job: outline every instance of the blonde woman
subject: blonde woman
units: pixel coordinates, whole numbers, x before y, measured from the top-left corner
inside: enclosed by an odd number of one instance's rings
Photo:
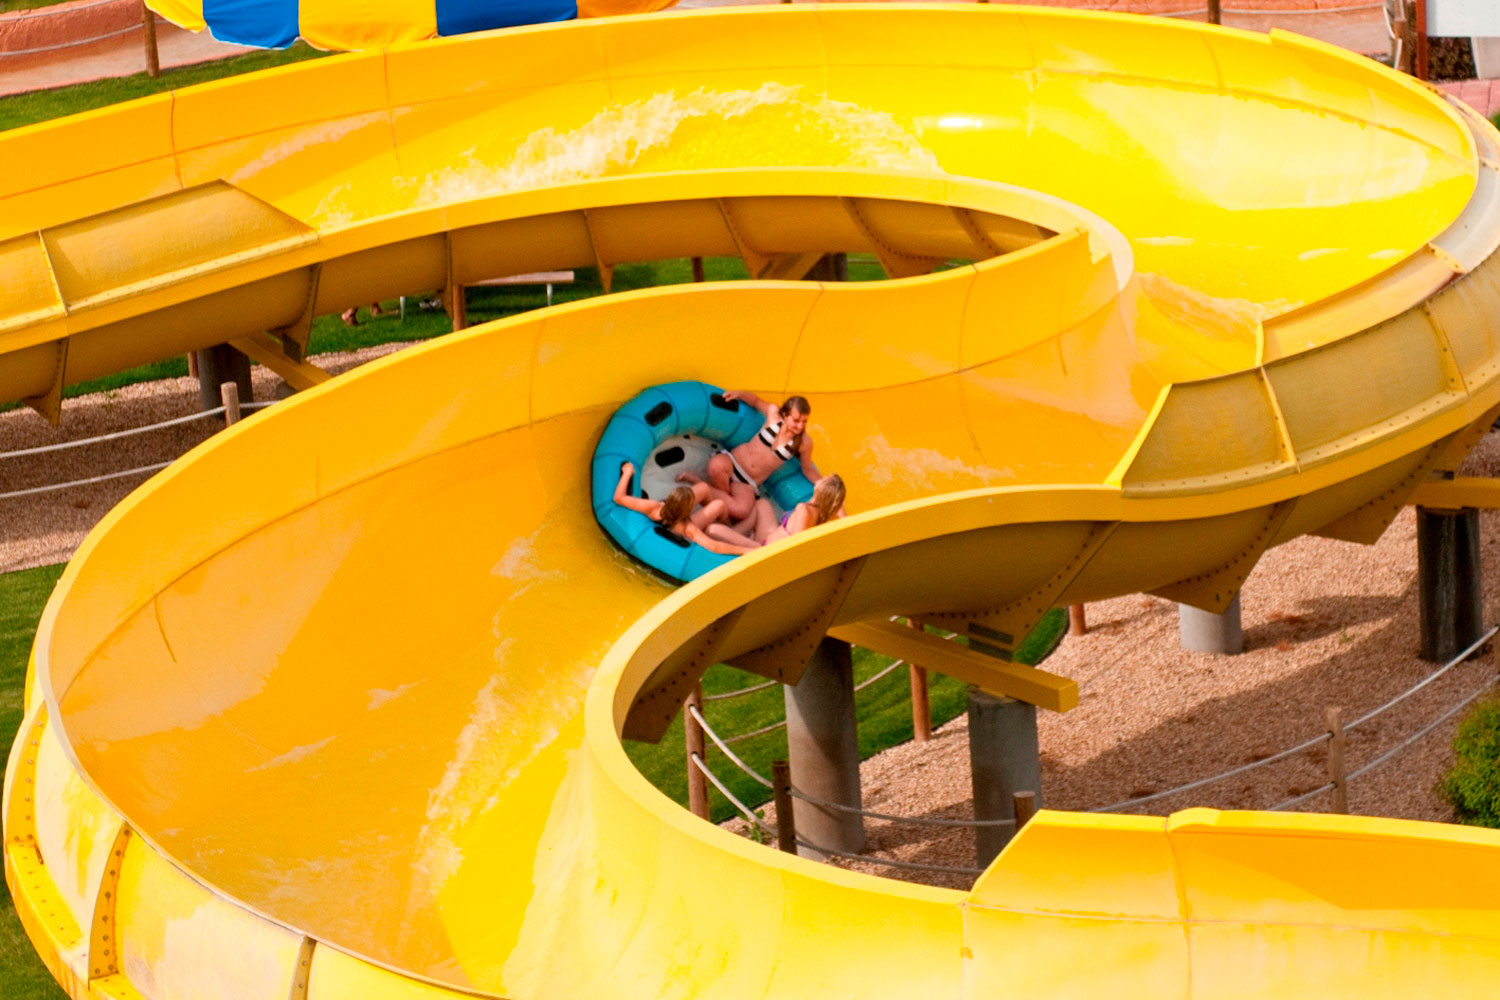
[[[727,543],[744,545],[755,544],[762,546],[845,516],[846,487],[841,477],[835,474],[819,480],[809,501],[799,503],[777,522],[768,501],[758,500],[752,513],[753,522],[747,535],[721,524],[709,524],[705,530],[713,537]]]

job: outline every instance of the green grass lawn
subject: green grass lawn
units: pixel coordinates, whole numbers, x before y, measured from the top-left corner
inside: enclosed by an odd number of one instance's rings
[[[58,565],[0,575],[0,742],[6,759],[22,720],[25,672],[33,636],[44,605],[62,571],[62,566]],[[56,984],[31,946],[16,915],[10,895],[7,891],[0,900],[0,996],[10,1000],[65,1000],[65,994]]]
[[[65,116],[200,83],[328,55],[301,42],[284,50],[260,51],[162,71],[161,76],[153,80],[143,71],[132,76],[106,79],[0,98],[0,131]]]

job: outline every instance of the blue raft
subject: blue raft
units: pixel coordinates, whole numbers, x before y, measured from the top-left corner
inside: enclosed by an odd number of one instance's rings
[[[595,450],[592,467],[592,499],[595,516],[609,537],[632,557],[677,582],[688,582],[735,557],[715,554],[671,532],[644,515],[617,505],[613,498],[623,462],[632,462],[638,471],[628,487],[632,495],[661,501],[674,486],[677,473],[687,468],[702,473],[711,454],[728,450],[750,439],[764,423],[764,415],[749,405],[725,399],[720,389],[694,380],[651,386],[621,407],[611,418]],[[810,499],[813,488],[795,460],[784,463],[760,488],[761,495],[772,501],[780,513]]]

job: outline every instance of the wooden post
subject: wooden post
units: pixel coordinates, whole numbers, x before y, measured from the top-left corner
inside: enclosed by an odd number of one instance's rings
[[[241,409],[238,383],[227,381],[220,384],[220,391],[222,403],[225,409],[225,423],[227,427],[241,420]]]
[[[927,668],[909,663],[909,677],[914,734],[915,742],[927,742],[931,737],[931,717]],[[910,628],[921,629],[920,624],[911,618],[906,622]]]
[[[790,793],[791,783],[789,762],[784,760],[774,760],[772,765],[773,799],[776,812],[778,850],[796,855],[797,851],[793,800]]]
[[[695,283],[700,283],[705,280],[704,259],[700,256],[691,257],[692,278]]]
[[[1069,634],[1075,636],[1082,636],[1087,634],[1085,604],[1073,604],[1068,607],[1069,629]]]
[[[142,21],[144,32],[144,42],[147,72],[152,79],[160,77],[160,63],[154,12],[142,1]]]
[[[1015,831],[1017,835],[1025,825],[1034,817],[1036,810],[1034,793],[1030,791],[1020,791],[1013,794],[1015,822]]]
[[[1208,0],[1207,5],[1207,17],[1208,23],[1217,25],[1222,23],[1222,19],[1221,0]]]
[[[1414,67],[1415,76],[1420,80],[1426,81],[1429,77],[1429,49],[1427,29],[1427,0],[1415,0],[1414,13],[1416,44],[1415,48]]]
[[[1415,47],[1411,39],[1410,23],[1406,16],[1408,0],[1402,0],[1396,4],[1396,13],[1392,20],[1391,65],[1394,70],[1410,74],[1414,73],[1414,64],[1413,51]]]
[[[1333,784],[1334,812],[1342,814],[1349,814],[1348,804],[1346,766],[1346,735],[1341,720],[1341,707],[1328,707],[1325,714],[1330,740],[1327,761],[1329,780]]]
[[[699,682],[685,701],[684,720],[688,775],[689,807],[694,814],[707,821],[710,817],[706,776],[690,759],[695,755],[706,764],[706,742],[703,729],[688,709],[695,709],[701,712],[702,698],[702,686]]]

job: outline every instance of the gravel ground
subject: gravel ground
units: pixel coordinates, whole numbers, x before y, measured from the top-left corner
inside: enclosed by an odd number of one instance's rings
[[[1233,657],[1191,653],[1178,647],[1176,606],[1166,600],[1138,594],[1088,605],[1089,634],[1067,638],[1045,667],[1079,682],[1080,706],[1067,714],[1040,713],[1039,726],[1045,806],[1082,811],[1204,778],[1274,754],[1323,732],[1325,707],[1339,705],[1347,722],[1411,687],[1435,668],[1416,657],[1419,640],[1414,511],[1407,509],[1371,548],[1315,537],[1299,538],[1266,554],[1242,590],[1246,652]],[[866,761],[861,769],[865,808],[896,815],[972,818],[966,718],[942,726],[929,744],[905,743]],[[1452,810],[1435,789],[1452,760],[1450,744],[1463,710],[1394,758],[1349,785],[1352,813],[1440,821],[1451,820]],[[1351,771],[1399,744],[1493,678],[1496,662],[1488,649],[1389,711],[1348,734],[1348,766]],[[1155,816],[1194,806],[1264,809],[1326,783],[1325,750],[1322,746],[1235,778],[1128,810]],[[973,832],[871,822],[866,853],[920,863],[973,867]],[[956,888],[968,888],[969,876],[897,871],[871,863],[838,861],[843,867]],[[1476,448],[1461,474],[1500,476],[1500,435],[1491,434]],[[1481,513],[1482,563],[1493,568],[1500,553],[1500,518]],[[1500,583],[1493,569],[1484,579],[1485,622],[1496,621]],[[1309,812],[1332,808],[1326,792],[1298,807]],[[743,835],[744,822],[725,824]]]
[[[1082,704],[1064,715],[1042,712],[1039,721],[1045,803],[1052,808],[1086,809],[1166,789],[1271,755],[1321,732],[1325,707],[1338,704],[1350,720],[1415,684],[1433,669],[1417,658],[1418,628],[1414,512],[1405,510],[1376,546],[1366,547],[1307,536],[1267,553],[1243,589],[1246,652],[1231,658],[1184,652],[1177,643],[1175,605],[1159,598],[1132,595],[1088,606],[1089,634],[1066,640],[1046,667],[1078,681]],[[874,757],[862,766],[865,808],[894,814],[957,818],[971,817],[966,719],[941,727],[928,744],[909,743]],[[195,378],[148,383],[67,401],[61,427],[53,428],[27,409],[0,414],[0,453],[118,431],[193,413],[199,405]],[[96,521],[142,480],[132,478],[1,502],[0,572],[66,560]],[[171,460],[212,434],[219,422],[207,419],[118,441],[0,464],[0,493]],[[1462,713],[1350,787],[1350,808],[1356,813],[1436,820],[1452,816],[1434,788],[1452,759],[1449,746]],[[1349,766],[1357,768],[1427,724],[1494,676],[1495,661],[1489,652],[1455,669],[1398,707],[1349,734]],[[1324,750],[1319,748],[1237,778],[1152,803],[1139,811],[1160,814],[1192,806],[1263,809],[1325,782]],[[920,863],[973,866],[972,833],[870,822],[868,853]],[[1464,474],[1500,476],[1500,435],[1488,435],[1470,458]],[[392,345],[317,358],[320,365],[336,373],[406,345]],[[1483,561],[1493,567],[1500,543],[1500,519],[1482,514]],[[933,884],[968,887],[964,875],[896,873]],[[1485,580],[1486,622],[1495,620],[1500,588],[1492,572]],[[255,368],[255,399],[274,399],[277,379]],[[891,869],[854,861],[848,866],[884,875]],[[1329,808],[1326,793],[1302,808]]]
[[[197,378],[185,377],[145,383],[65,401],[60,425],[54,428],[33,411],[24,408],[0,413],[0,454],[81,439],[143,426],[200,412]],[[102,483],[18,498],[0,499],[0,573],[66,561],[95,523],[148,476],[137,475]],[[93,477],[173,460],[222,427],[222,419],[208,418],[187,424],[154,430],[136,436],[33,457],[0,458],[0,493]],[[325,354],[313,359],[319,366],[335,374],[408,345],[388,344],[353,352]],[[260,366],[252,368],[255,400],[274,400],[281,380]]]

